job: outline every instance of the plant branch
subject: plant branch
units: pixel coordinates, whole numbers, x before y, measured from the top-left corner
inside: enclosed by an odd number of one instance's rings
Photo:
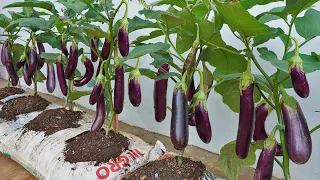
[[[275,105],[265,96],[258,84],[255,84],[257,88],[261,95],[268,104],[274,109],[276,109]]]
[[[233,51],[224,47],[219,46],[206,41],[201,40],[203,41],[201,42],[205,42],[204,43],[209,45],[212,46],[217,47],[215,48],[221,49],[230,53],[241,56],[247,57],[247,55],[241,54],[238,52]]]
[[[296,18],[297,16],[296,14],[292,19],[289,25],[289,29],[288,38],[285,46],[285,50],[283,56],[285,56],[285,55],[288,51],[290,49],[288,49],[290,38],[292,31],[293,26]]]
[[[316,131],[320,128],[320,124],[318,125],[312,129],[310,130],[310,134],[311,134]]]
[[[304,41],[304,42],[299,45],[299,49],[300,48],[310,41],[316,37],[318,36],[313,36],[313,37],[309,39]]]

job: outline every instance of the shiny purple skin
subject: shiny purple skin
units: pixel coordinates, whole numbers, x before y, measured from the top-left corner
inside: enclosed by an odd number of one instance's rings
[[[101,66],[103,61],[101,60],[100,60],[98,65],[96,73],[96,77],[99,75]],[[102,72],[103,75],[105,75],[104,69]]]
[[[35,73],[37,69],[38,65],[38,58],[37,53],[35,49],[32,48],[30,49],[29,58],[28,70],[27,73],[28,77],[32,77]]]
[[[62,51],[65,56],[68,56],[69,54],[68,50],[67,49],[67,45],[65,41],[61,40],[60,41],[60,46]]]
[[[248,155],[249,150],[254,126],[254,114],[255,110],[254,101],[254,84],[252,83],[244,90],[242,90],[242,95],[240,95],[240,105],[239,122],[237,135],[236,144],[236,152],[237,156],[241,159],[245,159]]]
[[[141,103],[141,91],[140,84],[137,80],[135,76],[134,78],[130,80],[128,89],[129,94],[129,98],[131,103],[134,107],[138,107]]]
[[[9,43],[8,41],[5,41],[3,45],[2,44],[1,55],[1,61],[4,66],[6,66],[9,61],[10,54],[9,53],[8,47]]]
[[[25,83],[29,86],[31,86],[32,82],[31,77],[28,77],[27,72],[28,68],[28,64],[26,62],[24,65],[23,76]]]
[[[47,91],[51,93],[54,91],[55,87],[56,83],[55,85],[55,70],[53,65],[51,64],[47,64],[47,76],[46,83]]]
[[[302,98],[307,98],[309,95],[310,91],[309,86],[305,73],[296,65],[290,69],[290,74],[293,87],[296,93]]]
[[[166,115],[167,103],[167,93],[168,79],[165,79],[161,80],[156,80],[154,84],[154,90],[153,94],[154,104],[155,118],[157,122],[161,122],[165,119]],[[167,72],[169,72],[170,68],[171,67],[167,64],[163,64],[158,70],[157,76],[159,76]],[[166,72],[162,71],[165,70]],[[163,70],[161,69],[162,67],[163,69]]]
[[[199,102],[199,103],[195,108],[195,114],[196,126],[197,132],[200,138],[203,142],[207,144],[211,141],[212,135],[211,125],[210,123],[209,116],[207,110],[206,110],[201,102]]]
[[[95,38],[91,38],[91,49],[92,47],[91,52],[91,59],[94,63],[95,62],[98,60],[98,55],[93,51],[97,51],[95,52],[99,53],[98,49],[97,46],[98,48],[99,39]]]
[[[75,79],[74,82],[74,86],[79,87],[83,86],[89,82],[92,78],[94,73],[94,68],[93,64],[91,60],[86,58],[84,62],[84,63],[86,70],[85,74],[79,79]]]
[[[285,128],[286,141],[286,145],[289,157],[294,163],[298,164],[302,164],[306,163],[309,159],[311,155],[312,151],[312,143],[311,138],[306,120],[304,115],[298,102],[296,102],[297,107],[295,109],[288,105],[283,102],[281,104],[281,109],[282,111]]]
[[[124,70],[122,66],[120,66],[116,68],[115,73],[115,78],[114,95],[114,110],[116,114],[120,114],[122,112],[124,103]]]
[[[22,67],[23,67],[26,61],[24,59],[19,61],[15,64],[15,70],[17,71]]]
[[[188,116],[188,101],[186,93],[184,93],[182,89],[180,88],[179,88],[174,91],[172,102],[172,112],[171,121],[170,134],[171,140],[175,149],[177,150],[181,150],[185,149],[188,144],[189,135]]]
[[[257,140],[265,141],[269,136],[266,131],[265,128],[265,122],[269,114],[268,107],[266,103],[262,103],[262,104],[258,106],[255,110],[255,124],[253,138],[254,141],[259,141]],[[277,144],[277,151],[276,155],[279,156],[283,156],[283,153],[282,148],[280,144]]]
[[[101,55],[102,60],[107,60],[109,56],[110,52],[110,42],[106,37],[102,48]]]
[[[194,77],[192,77],[191,80],[190,85],[188,91],[188,101],[191,102],[195,93],[196,93],[196,91],[194,83]]]
[[[126,57],[128,55],[129,51],[129,40],[128,33],[125,27],[123,26],[119,28],[118,33],[118,43],[120,54],[124,57]]]
[[[188,115],[188,122],[189,126],[196,126],[195,114],[196,113],[191,110],[189,110]]]
[[[13,62],[9,62],[6,67],[6,69],[11,79],[11,82],[12,86],[16,86],[18,83],[19,79],[15,71]]]
[[[259,159],[256,168],[253,180],[271,180],[272,176],[274,161],[276,150],[276,146],[270,147],[266,148],[264,148],[261,153],[259,157]]]
[[[97,102],[96,105],[96,115],[95,120],[94,120],[90,131],[93,132],[97,132],[102,126],[105,120],[106,112],[106,106],[104,97],[104,93],[101,93],[100,97],[99,97]]]
[[[103,92],[103,85],[101,81],[100,81],[96,83],[90,95],[89,99],[89,103],[90,105],[94,105],[99,99],[99,98]]]
[[[61,62],[57,61],[56,63],[56,67],[57,75],[61,91],[64,96],[67,96],[68,90],[66,80],[64,73],[63,64]]]
[[[70,54],[69,59],[67,65],[67,67],[65,71],[65,77],[68,79],[72,78],[73,75],[77,67],[78,61],[78,48],[75,46],[71,45],[70,48]]]
[[[44,60],[45,59],[41,58],[40,54],[45,52],[45,49],[43,43],[39,41],[37,41],[38,53],[39,53],[38,56],[39,54],[38,65],[38,69],[41,69],[44,65]]]

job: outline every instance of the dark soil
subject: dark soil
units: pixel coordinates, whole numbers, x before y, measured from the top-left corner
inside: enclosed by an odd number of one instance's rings
[[[17,98],[10,101],[4,104],[1,111],[0,112],[0,118],[5,120],[8,121],[15,120],[17,115],[28,113],[36,111],[44,110],[50,103],[48,101],[37,95],[35,96],[29,96]]]
[[[71,163],[84,162],[96,161],[96,166],[103,162],[108,162],[110,159],[115,158],[122,154],[123,151],[127,150],[129,145],[128,138],[121,134],[110,131],[106,137],[104,129],[99,131],[98,133],[85,132],[71,139],[66,142],[67,143],[64,154],[65,156],[65,160]]]
[[[164,159],[150,162],[144,165],[130,173],[122,180],[165,180],[163,179],[170,180],[200,180],[204,173],[206,168],[204,164],[202,162],[198,161],[192,161],[191,159],[187,158],[183,158],[183,161],[181,166],[179,168],[178,164],[177,157],[170,157]]]
[[[67,110],[63,108],[59,108],[59,109],[46,110],[44,111],[31,121],[25,125],[26,130],[39,131],[44,131],[46,136],[53,134],[61,130],[69,128],[76,128],[80,126],[81,125],[77,124],[79,119],[81,119],[83,113],[79,111],[75,111]]]
[[[23,89],[12,87],[4,87],[6,88],[1,88],[0,91],[0,100],[5,98],[11,95],[17,94],[21,94],[25,92]]]

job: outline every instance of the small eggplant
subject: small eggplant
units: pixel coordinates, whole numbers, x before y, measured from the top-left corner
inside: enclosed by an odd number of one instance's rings
[[[236,152],[237,156],[241,159],[245,159],[248,155],[252,136],[254,125],[254,113],[255,109],[254,102],[254,78],[250,71],[248,69],[242,76],[240,82],[240,105],[239,122],[236,143]]]
[[[100,96],[103,92],[104,81],[105,77],[101,74],[99,74],[96,80],[96,83],[90,95],[89,99],[89,103],[90,105],[94,105],[98,100]]]
[[[94,37],[92,38],[91,39],[91,59],[94,63],[95,62],[98,60],[98,55],[96,53],[100,52],[98,50],[99,45],[98,47],[99,39],[95,37]]]
[[[67,49],[67,44],[64,40],[60,40],[60,46],[62,51],[65,56],[68,56],[69,54],[68,50]]]
[[[6,67],[6,69],[11,79],[11,82],[12,86],[16,86],[18,83],[19,79],[15,71],[14,67],[13,62],[9,62]]]
[[[33,45],[30,50],[29,55],[29,60],[28,69],[27,73],[28,77],[32,77],[35,73],[37,69],[38,65],[38,58],[36,50],[34,45]]]
[[[67,65],[67,67],[65,71],[65,77],[68,79],[72,78],[73,75],[77,67],[78,61],[78,48],[77,44],[73,43],[72,44],[70,47],[70,54],[69,59]]]
[[[114,109],[116,114],[120,114],[122,112],[124,103],[124,71],[123,66],[118,66],[115,71],[115,78],[114,95]]]
[[[140,60],[139,58],[138,60],[135,69],[130,72],[129,77],[129,85],[128,87],[129,99],[131,103],[134,107],[138,107],[141,103],[141,98],[140,77],[141,75],[139,70]]]
[[[296,93],[302,98],[307,98],[309,95],[310,91],[308,82],[305,74],[302,70],[298,65],[294,65],[290,70],[291,82],[292,80],[293,87]]]
[[[94,73],[94,69],[92,61],[86,57],[84,58],[84,63],[86,70],[85,74],[79,79],[74,80],[74,86],[79,87],[83,86],[89,82],[92,78]]]
[[[38,67],[36,67],[40,70],[44,65],[44,61],[46,61],[42,58],[41,57],[41,53],[44,53],[45,51],[45,49],[43,43],[39,41],[37,41],[38,53],[39,53],[38,56],[39,57],[38,60]]]
[[[289,96],[287,99],[283,98],[281,102],[281,107],[285,128],[286,141],[286,145],[288,152],[289,157],[294,163],[298,164],[302,164],[306,163],[309,159],[311,155],[312,151],[312,143],[311,138],[308,127],[307,122],[299,104],[293,97]]]
[[[154,104],[155,118],[157,122],[161,122],[165,119],[166,115],[167,101],[167,93],[168,79],[165,79],[161,80],[156,80],[154,84],[154,90],[153,94]],[[163,64],[158,70],[157,76],[159,76],[168,72],[169,72],[170,66],[167,64]]]
[[[102,48],[101,55],[102,60],[107,60],[109,56],[110,52],[110,42],[106,37]]]
[[[128,27],[128,22],[127,18],[124,18],[120,20],[121,25],[120,26],[118,30],[118,43],[120,54],[124,57],[126,57],[128,55],[129,51],[129,44]]]
[[[188,116],[188,122],[189,126],[196,126],[195,114],[195,110],[191,109],[189,109]]]
[[[104,93],[102,92],[98,99],[97,103],[96,104],[96,116],[94,121],[91,127],[91,132],[97,132],[102,126],[105,120],[106,112],[106,106],[104,97]]]
[[[23,77],[24,79],[26,84],[29,86],[31,86],[32,82],[31,77],[28,77],[27,73],[28,69],[28,64],[26,63],[24,64]]]
[[[47,76],[46,83],[47,91],[51,93],[54,91],[55,87],[56,83],[55,85],[55,70],[53,64],[48,64],[47,62]]]
[[[64,73],[63,65],[61,61],[62,57],[62,54],[60,54],[56,63],[57,75],[61,91],[64,96],[67,96],[68,92],[68,90],[66,80]]]

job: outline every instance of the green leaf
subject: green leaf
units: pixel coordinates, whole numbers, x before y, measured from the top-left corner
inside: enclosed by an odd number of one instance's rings
[[[69,95],[69,100],[74,101],[84,96],[90,95],[91,93],[91,91],[77,91],[76,90],[72,91]]]
[[[205,62],[209,62],[209,64],[216,68],[213,74],[216,75],[223,75],[235,73],[241,73],[245,71],[246,69],[247,64],[247,60],[241,55],[237,55],[221,49],[211,48],[213,47],[208,47],[202,51],[201,60]],[[234,52],[238,51],[234,48],[230,46],[226,47]]]
[[[205,18],[205,16],[206,16],[208,12],[208,8],[207,7],[204,3],[199,3],[201,4],[197,4],[194,8],[193,6],[192,12],[195,16],[201,19]]]
[[[242,5],[245,9],[249,9],[257,5],[265,5],[273,2],[284,1],[282,0],[242,0],[240,1]]]
[[[233,141],[223,146],[220,151],[220,155],[218,161],[218,166],[223,169],[228,179],[233,180],[237,180],[238,178],[238,173],[240,168],[243,167],[249,167],[255,164],[256,160],[256,157],[255,152],[258,148],[256,146],[252,145],[251,144],[250,151],[247,158],[243,159],[243,160],[238,158],[235,151],[236,147],[236,141]]]
[[[46,78],[44,74],[39,70],[38,71],[37,69],[35,74],[37,82],[45,82],[43,81],[47,79]]]
[[[46,43],[47,43],[53,48],[61,49],[59,40],[58,40],[56,36],[53,32],[49,31],[47,32],[45,32],[37,35],[37,37],[41,42]]]
[[[204,85],[204,89],[207,90],[208,90],[208,88],[212,86],[213,82],[213,75],[208,68],[205,63],[201,64],[203,65],[203,71]]]
[[[121,64],[126,61],[130,59],[134,59],[145,55],[151,53],[156,52],[161,50],[164,51],[168,50],[170,47],[170,45],[168,44],[158,42],[158,43],[153,44],[149,44],[145,45],[137,46],[131,51],[129,53],[127,57],[124,57],[118,60],[114,66],[115,67],[119,66]]]
[[[275,67],[285,72],[288,72],[288,62],[286,61],[279,60],[277,56],[274,52],[267,49],[268,48],[262,47],[264,48],[259,48],[257,49],[260,54],[260,57],[264,60],[268,61],[269,62]]]
[[[270,28],[270,29],[269,33],[265,34],[258,35],[254,37],[254,41],[253,46],[257,46],[266,42],[270,40],[271,39],[275,39],[275,38],[280,36],[284,34],[284,31],[280,28]]]
[[[21,18],[12,22],[6,27],[6,31],[10,31],[14,28],[18,26],[21,27],[25,27],[30,29],[34,31],[41,30],[50,30],[54,22],[53,20],[48,20],[48,21],[42,18]]]
[[[172,5],[173,7],[173,5],[177,6],[181,8],[186,7],[186,5],[187,5],[185,0],[160,0],[156,2],[154,2],[150,5],[153,6],[159,6],[167,4],[168,5]]]
[[[267,33],[270,29],[267,25],[261,23],[254,18],[249,12],[244,9],[240,2],[234,3],[220,3],[215,0],[214,1],[215,5],[219,14],[226,23],[231,27],[246,37],[250,37],[261,34]],[[231,16],[230,14],[235,14]]]
[[[17,2],[4,6],[3,9],[7,8],[20,7],[35,7],[45,9],[53,13],[57,13],[57,9],[56,11],[54,4],[52,2],[48,1],[44,1],[28,0],[30,1],[21,2]]]
[[[320,34],[320,21],[319,16],[320,18],[320,12],[314,9],[308,9],[303,17],[297,17],[295,23],[295,27],[298,34],[307,40],[311,39],[316,36],[319,36]]]
[[[314,72],[318,70],[320,70],[320,62],[317,58],[317,57],[311,55],[303,54],[299,53],[300,56],[303,61],[303,69],[305,73],[310,73]],[[288,53],[284,56],[284,61],[288,61],[294,54],[294,52],[292,51]]]
[[[13,44],[13,55],[12,59],[13,57],[13,62],[17,62],[19,61],[21,56],[24,54],[24,46],[20,44]]]
[[[96,83],[96,79],[94,78],[93,78],[85,85],[90,88],[94,87]]]
[[[99,26],[94,25],[87,23],[83,23],[79,24],[82,26],[78,27],[73,27],[69,28],[69,29],[72,34],[72,35],[77,36],[77,35],[81,36],[83,33],[84,32],[88,37],[89,38],[95,37],[100,38],[105,38],[109,37],[109,34],[101,29]]]
[[[156,80],[159,80],[168,79],[172,77],[179,77],[177,78],[181,79],[181,74],[179,73],[173,72],[169,72],[164,74],[163,74],[157,77]]]
[[[137,37],[132,43],[133,44],[138,44],[145,41],[158,37],[163,35],[163,31],[161,30],[157,30],[150,32],[150,34],[149,35],[145,35]]]
[[[139,10],[139,14],[143,15],[146,17],[144,18],[151,19],[157,19],[159,20],[162,14],[167,14],[171,15],[170,14],[172,15],[172,13],[165,11],[155,10],[145,9],[140,11]]]
[[[50,63],[55,62],[56,62],[58,58],[58,56],[61,54],[57,53],[41,53],[40,57],[41,55],[41,59],[42,57],[47,63],[52,62]]]
[[[281,84],[282,84],[284,88],[289,89],[287,88],[291,88],[293,87],[292,84],[291,80],[289,77],[288,79],[282,82]],[[289,73],[287,72],[280,71],[279,75],[279,79],[280,81],[289,76]],[[272,76],[271,74],[271,78],[275,78],[276,74],[275,72]]]
[[[178,31],[177,35],[176,44],[176,48],[178,52],[179,53],[181,54],[185,52],[191,48],[195,39],[195,37],[193,36],[189,36],[180,31]]]
[[[0,15],[0,27],[5,28],[10,24],[11,20],[11,19],[6,16],[7,15],[1,14]]]
[[[150,53],[150,56],[155,60],[150,64],[152,65],[156,68],[158,68],[163,64],[167,63],[169,64],[173,63],[173,59],[169,54],[168,52],[162,51],[157,51],[159,52]]]
[[[18,19],[26,17],[23,13],[24,12],[20,12],[8,11],[8,12],[10,15],[12,20],[14,21]]]
[[[284,10],[283,11],[283,12],[291,14],[295,16],[297,15],[304,10],[311,6],[315,3],[319,1],[317,0],[286,0],[286,6]]]
[[[155,72],[149,69],[141,68],[139,68],[139,70],[142,76],[145,76],[151,79],[156,79],[157,77]]]
[[[315,52],[311,52],[311,55],[317,58],[318,60],[319,62],[320,60],[320,55],[319,55]]]
[[[255,17],[260,21],[258,22],[265,23],[275,20],[282,18],[282,19],[286,19],[285,15],[282,12],[285,7],[283,6],[280,7],[276,7],[272,9],[268,12],[264,12]]]
[[[162,21],[164,21],[166,25],[169,29],[172,28],[176,27],[177,26],[183,25],[185,24],[185,20],[177,16],[169,14],[162,14],[161,17]]]
[[[61,0],[59,1],[57,1],[64,5],[67,9],[71,9],[75,12],[79,14],[80,14],[85,10],[88,8],[86,4],[79,1],[69,2],[70,1],[66,2],[65,2]]]
[[[128,24],[129,22],[128,28],[128,32],[130,33],[140,29],[149,28],[159,28],[158,24],[154,23],[151,21],[142,19],[139,17],[136,16],[132,18],[133,19],[128,18]]]

